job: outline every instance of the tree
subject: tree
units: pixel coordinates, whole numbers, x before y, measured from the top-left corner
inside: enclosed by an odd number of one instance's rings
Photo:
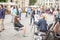
[[[0,0],[0,2],[7,2],[7,0]]]
[[[29,5],[34,5],[37,1],[38,0],[29,0]]]

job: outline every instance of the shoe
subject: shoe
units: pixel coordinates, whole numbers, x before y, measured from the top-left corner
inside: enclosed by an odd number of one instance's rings
[[[38,36],[38,33],[37,32],[33,33]]]
[[[24,29],[19,29],[22,30]]]
[[[17,31],[19,31],[19,28],[13,28]]]
[[[6,30],[4,29],[3,27],[2,31]]]
[[[10,22],[13,23],[13,21]]]
[[[27,37],[29,36],[23,35],[23,37]]]
[[[0,32],[2,32],[1,30]]]
[[[6,29],[2,29],[0,32],[4,31]]]
[[[25,37],[25,35],[22,36]]]

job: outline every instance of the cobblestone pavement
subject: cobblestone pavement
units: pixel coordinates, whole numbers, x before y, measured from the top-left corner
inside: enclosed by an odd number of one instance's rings
[[[19,32],[15,30],[14,29],[13,23],[11,23],[11,15],[6,15],[6,17],[4,22],[5,30],[4,31],[0,33],[0,40],[33,40],[33,34],[34,30],[33,32],[34,29],[32,27],[32,25],[29,25],[29,21],[30,17],[27,17],[26,19],[24,12],[22,15],[22,18],[21,22],[24,26],[25,24],[26,30],[26,35],[25,33],[26,37],[23,37],[23,33],[21,29]],[[51,14],[50,16],[49,14],[49,18],[52,18]],[[50,22],[50,19],[47,20],[49,20],[48,23]],[[32,28],[33,30],[30,29]],[[52,21],[51,20],[51,22],[52,22]]]

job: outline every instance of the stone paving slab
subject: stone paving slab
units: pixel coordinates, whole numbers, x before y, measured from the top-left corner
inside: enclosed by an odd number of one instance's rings
[[[11,15],[6,15],[5,21],[4,22],[5,30],[4,31],[0,33],[0,40],[33,40],[33,38],[34,34],[33,36],[34,28],[33,30],[32,25],[29,25],[29,23],[30,17],[27,17],[26,19],[25,14],[22,14],[22,18],[21,22],[24,26],[25,24],[26,30],[26,37],[23,37],[23,32],[21,31],[18,32],[14,30],[13,22],[12,24],[11,22],[11,18],[12,20]],[[31,30],[32,27],[32,32]],[[52,17],[51,16],[51,18],[52,18]]]

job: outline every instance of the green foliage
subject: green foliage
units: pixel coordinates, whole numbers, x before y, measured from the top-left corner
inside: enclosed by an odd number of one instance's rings
[[[34,5],[37,1],[38,0],[29,0],[29,5]]]
[[[0,2],[7,2],[7,0],[0,0]]]

